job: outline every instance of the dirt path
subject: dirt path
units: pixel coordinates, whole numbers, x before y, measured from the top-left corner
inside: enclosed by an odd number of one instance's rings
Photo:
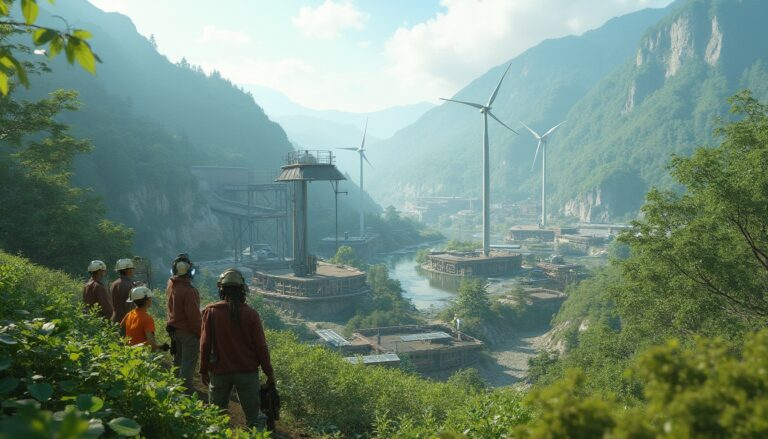
[[[494,387],[507,386],[521,383],[527,375],[529,359],[537,355],[543,346],[546,330],[523,333],[511,338],[507,342],[491,351],[488,359],[479,364],[478,369],[482,376]]]

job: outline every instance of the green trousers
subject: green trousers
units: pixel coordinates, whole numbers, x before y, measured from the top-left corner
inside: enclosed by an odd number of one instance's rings
[[[227,410],[230,396],[233,387],[237,390],[237,394],[249,428],[257,427],[263,430],[266,420],[264,416],[260,416],[260,385],[258,372],[246,373],[237,373],[215,374],[211,372],[209,375],[210,379],[209,390],[209,403],[214,404],[223,410]]]
[[[184,380],[184,384],[186,391],[189,395],[194,394],[193,377],[198,364],[199,351],[200,349],[198,337],[190,333],[176,331],[174,335],[176,343],[176,352],[174,356],[174,364],[178,369],[178,376]]]

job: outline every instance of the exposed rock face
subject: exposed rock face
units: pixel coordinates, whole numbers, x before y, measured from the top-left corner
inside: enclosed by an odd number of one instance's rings
[[[204,246],[221,245],[224,235],[220,222],[207,206],[198,199],[200,193],[191,189],[175,193],[176,197],[170,200],[168,194],[142,185],[134,191],[125,195],[125,200],[133,217],[129,224],[136,224],[135,242],[137,251],[157,257],[162,254],[172,256],[183,251],[193,252],[197,248]],[[151,234],[152,240],[147,239],[146,234]],[[163,263],[159,261],[153,261],[153,263]]]
[[[609,222],[610,218],[610,207],[603,202],[601,189],[594,189],[583,194],[576,198],[566,202],[564,209],[565,215],[578,218],[580,222],[587,223],[597,222],[595,223]]]
[[[705,60],[709,65],[713,66],[716,64],[720,57],[723,41],[723,35],[719,28],[718,18],[716,16],[712,18],[711,36],[706,48],[705,55]]]
[[[622,116],[626,116],[642,103],[645,98],[664,85],[665,81],[677,75],[688,62],[695,59],[703,60],[710,66],[715,66],[721,57],[724,34],[717,16],[709,18],[706,11],[699,9],[690,9],[681,14],[669,25],[656,29],[643,38],[635,57],[635,78],[628,89],[626,102],[621,112]]]
[[[693,34],[690,22],[690,18],[685,14],[676,20],[671,26],[668,31],[669,35],[668,38],[670,44],[665,76],[668,78],[674,76],[679,70],[686,59],[694,56]]]

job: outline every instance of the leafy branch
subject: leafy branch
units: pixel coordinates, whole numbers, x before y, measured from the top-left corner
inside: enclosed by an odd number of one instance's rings
[[[0,28],[7,32],[25,32],[31,34],[33,44],[37,47],[45,47],[48,57],[52,59],[63,52],[69,64],[78,63],[82,68],[91,73],[95,73],[96,62],[102,62],[93,51],[88,41],[92,36],[88,31],[81,29],[67,29],[63,31],[35,24],[39,13],[39,6],[37,0],[21,0],[20,3],[24,21],[0,20]],[[9,80],[11,75],[15,74],[22,85],[28,88],[29,80],[25,66],[16,58],[10,46],[0,46],[0,93],[4,96],[8,94],[10,90]],[[0,17],[9,17],[14,0],[0,0]],[[48,0],[52,5],[55,0]]]

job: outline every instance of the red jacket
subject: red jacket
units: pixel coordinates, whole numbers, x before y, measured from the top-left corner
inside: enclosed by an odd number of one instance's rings
[[[99,311],[102,316],[107,319],[111,318],[113,311],[106,288],[101,282],[91,278],[84,287],[83,292],[83,299],[87,309],[89,309],[95,305],[99,305]]]
[[[264,331],[260,317],[257,311],[245,304],[241,304],[239,308],[239,321],[232,321],[230,314],[229,303],[225,301],[220,301],[207,306],[203,312],[203,319],[202,336],[200,342],[200,374],[211,372],[218,374],[231,373],[246,373],[257,372],[259,367],[270,377],[273,373],[271,362]],[[214,349],[217,359],[215,363],[209,365],[210,348]]]
[[[125,315],[133,309],[133,304],[125,301],[129,298],[131,289],[135,286],[134,282],[127,277],[121,276],[110,285],[110,291],[113,307],[113,312],[111,318],[112,322],[119,324]]]
[[[174,276],[169,279],[166,291],[167,297],[168,317],[167,324],[174,327],[177,331],[186,332],[194,335],[200,338],[201,330],[201,324],[200,301],[199,294],[195,287],[191,285],[191,279],[184,277]]]

